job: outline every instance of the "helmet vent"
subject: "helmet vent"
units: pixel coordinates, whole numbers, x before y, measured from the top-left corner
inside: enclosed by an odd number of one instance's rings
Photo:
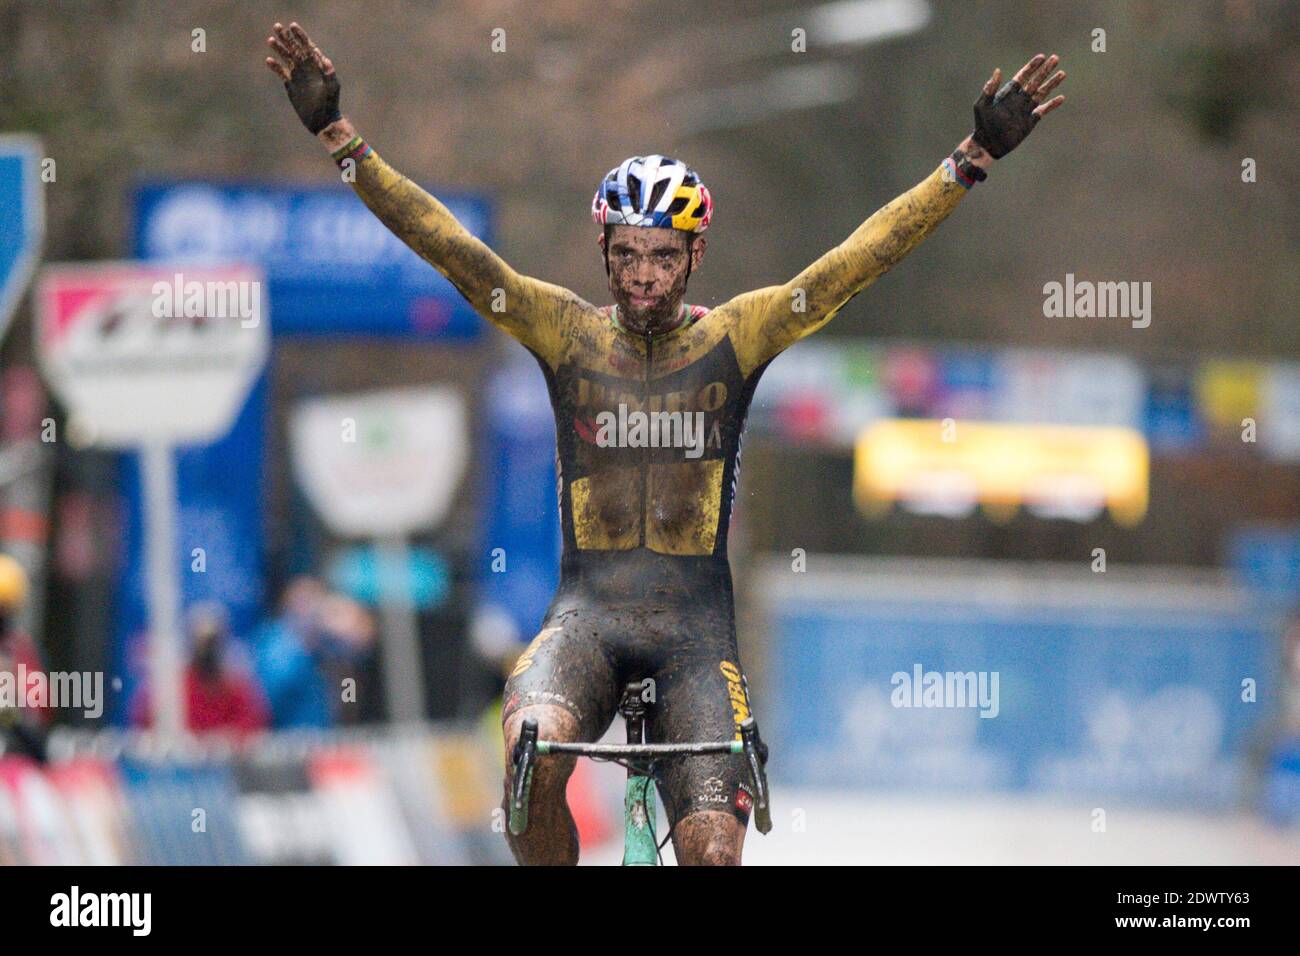
[[[663,196],[668,186],[668,180],[661,179],[654,184],[650,198],[643,208],[648,212],[653,211]]]

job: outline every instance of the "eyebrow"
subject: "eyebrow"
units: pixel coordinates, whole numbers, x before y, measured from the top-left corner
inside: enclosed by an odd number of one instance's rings
[[[673,253],[686,251],[682,247],[671,245],[656,245],[647,250],[652,253],[673,252]],[[610,247],[611,251],[634,251],[634,247],[622,241],[616,241]]]

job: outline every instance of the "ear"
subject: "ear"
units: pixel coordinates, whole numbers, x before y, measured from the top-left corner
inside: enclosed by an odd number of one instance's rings
[[[707,244],[707,240],[702,236],[697,235],[694,239],[691,246],[692,262],[692,268],[698,268],[703,259]]]

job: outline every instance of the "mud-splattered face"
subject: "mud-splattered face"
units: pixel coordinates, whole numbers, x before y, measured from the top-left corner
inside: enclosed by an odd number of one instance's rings
[[[608,260],[610,290],[618,306],[624,326],[638,333],[665,331],[676,326],[679,308],[685,294],[689,273],[697,268],[703,257],[705,241],[697,236],[691,245],[688,271],[688,233],[670,228],[644,228],[622,225],[610,226],[608,244],[605,235],[600,236],[599,243]]]

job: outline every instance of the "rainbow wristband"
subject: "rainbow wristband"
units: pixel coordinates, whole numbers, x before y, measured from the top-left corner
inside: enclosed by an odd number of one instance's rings
[[[343,147],[331,154],[336,164],[341,167],[346,160],[351,159],[359,162],[372,152],[372,148],[358,135]]]
[[[964,188],[969,190],[974,184],[974,180],[964,175],[954,161],[950,158],[946,158],[943,163],[947,179],[960,185]]]
[[[947,173],[948,178],[969,190],[974,184],[987,178],[985,171],[968,160],[958,149],[948,158],[943,161],[943,165]]]

